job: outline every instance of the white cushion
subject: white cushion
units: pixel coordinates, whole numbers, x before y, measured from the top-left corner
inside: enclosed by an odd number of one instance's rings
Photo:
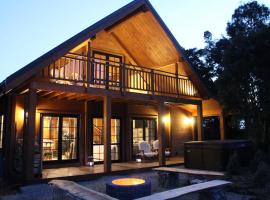
[[[154,150],[158,150],[159,148],[159,140],[155,140],[154,142],[153,140],[153,148]]]
[[[146,141],[143,141],[139,142],[139,150],[144,152],[145,153],[151,152],[151,147]]]
[[[156,152],[148,152],[143,154],[147,157],[154,157],[158,155],[158,153]]]

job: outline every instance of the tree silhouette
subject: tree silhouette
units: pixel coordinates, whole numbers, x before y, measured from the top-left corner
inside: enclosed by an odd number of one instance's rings
[[[205,49],[192,49],[186,50],[187,55],[200,74],[205,80],[212,81],[217,92],[216,96],[220,101],[226,113],[238,113],[242,115],[246,122],[246,128],[252,138],[259,144],[263,143],[268,145],[270,130],[270,12],[269,8],[264,5],[260,5],[257,1],[253,1],[240,6],[235,10],[231,20],[227,25],[226,31],[227,35],[215,41],[212,38],[210,31],[205,32],[204,37],[206,44]]]

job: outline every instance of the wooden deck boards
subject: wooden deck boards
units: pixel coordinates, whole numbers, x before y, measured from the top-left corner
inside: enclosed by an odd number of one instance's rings
[[[55,168],[47,169],[43,169],[42,175],[42,179],[49,179],[65,177],[79,176],[88,175],[102,174],[104,173],[104,169],[103,164],[98,164],[93,167],[86,166],[68,167]],[[141,169],[154,168],[158,167],[158,161],[155,161],[151,162],[144,162],[140,163],[132,162],[127,162],[113,163],[112,166],[112,172],[122,171],[135,170]],[[180,165],[184,163],[184,159],[181,157],[173,157],[166,161],[167,166],[174,165]]]

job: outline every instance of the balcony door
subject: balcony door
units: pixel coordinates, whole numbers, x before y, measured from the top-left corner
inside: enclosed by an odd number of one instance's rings
[[[132,120],[132,131],[133,149],[133,157],[135,157],[139,152],[139,144],[141,141],[145,141],[149,144],[152,145],[153,141],[155,141],[157,138],[157,132],[156,123],[156,119],[151,119],[137,118]]]
[[[93,77],[95,85],[105,86],[107,84],[105,80],[108,80],[108,87],[114,87],[112,86],[119,87],[120,85],[120,64],[122,61],[122,57],[117,55],[111,54],[106,53],[97,51],[93,51],[93,65],[92,63],[93,69]]]
[[[41,137],[42,151],[42,161],[49,163],[63,161],[73,161],[78,160],[78,123],[79,121],[77,116],[50,115],[42,115],[41,122],[41,126],[42,133]]]
[[[101,118],[93,118],[92,121],[92,131],[93,135],[92,140],[92,151],[93,157],[95,162],[103,162],[104,160],[104,147],[103,138],[104,134],[103,129],[104,131],[103,119]],[[120,119],[111,119],[111,160],[114,161],[119,161],[120,159]]]

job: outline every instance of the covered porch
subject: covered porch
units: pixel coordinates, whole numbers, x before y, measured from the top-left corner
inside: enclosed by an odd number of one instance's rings
[[[184,99],[179,98],[151,96],[143,94],[131,95],[133,94],[118,95],[118,92],[111,91],[107,91],[103,93],[90,91],[91,93],[84,92],[79,93],[76,85],[76,91],[59,84],[40,82],[33,82],[29,90],[22,94],[26,98],[16,97],[15,99],[16,109],[14,110],[16,118],[17,131],[25,134],[16,134],[16,142],[24,148],[21,158],[26,158],[21,162],[22,166],[16,166],[21,171],[23,176],[29,180],[35,179],[37,170],[41,163],[41,174],[43,179],[58,177],[75,176],[101,174],[119,171],[132,170],[168,165],[183,164],[183,143],[194,139],[194,127],[183,123],[185,118],[192,118],[192,114],[179,108],[173,107],[169,102],[177,103],[183,105],[188,103],[197,106],[200,112],[202,105],[200,100]],[[159,141],[158,157],[154,160],[146,161],[137,164],[134,151],[134,124],[137,119],[145,119],[154,121],[154,135],[151,141],[149,140],[150,146],[154,139]],[[50,138],[44,138],[45,130],[50,129],[52,134],[53,127],[44,126],[43,117],[59,117],[60,123],[62,128],[68,128],[64,123],[67,116],[68,120],[74,116],[78,121],[74,124],[78,124],[76,131],[77,137],[68,139],[72,143],[77,141],[74,149],[68,155],[63,148],[64,143],[68,138],[64,134],[65,130],[61,129],[61,135],[58,136],[60,143],[56,140],[58,147],[54,144],[54,137]],[[97,159],[94,168],[89,168],[87,164],[89,156],[94,156],[94,121],[97,117],[102,120],[102,136],[101,140],[102,152],[102,164]],[[112,119],[120,119],[121,123],[121,130],[119,146],[119,160],[115,162],[112,146],[113,134]],[[197,129],[197,133],[201,134],[201,125],[202,113],[198,112]],[[170,148],[171,152],[170,158],[166,159],[165,154],[165,148]],[[177,143],[171,143],[179,135]],[[28,137],[32,137],[35,141],[29,142]],[[69,128],[70,132],[74,127],[70,126]],[[150,129],[140,131],[148,132]],[[68,147],[74,147],[71,143]],[[12,156],[13,160],[18,156]],[[172,128],[172,126],[177,127],[177,129]],[[72,161],[67,159],[72,157]],[[19,116],[18,113],[24,113]],[[20,146],[16,145],[15,149]],[[169,116],[170,120],[166,120]],[[31,151],[35,148],[35,152]]]

